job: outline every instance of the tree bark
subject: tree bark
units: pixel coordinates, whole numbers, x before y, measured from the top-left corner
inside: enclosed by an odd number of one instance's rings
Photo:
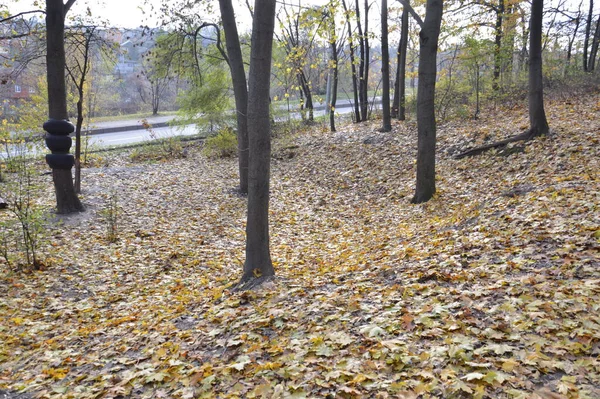
[[[530,23],[530,51],[529,74],[529,93],[528,97],[529,103],[530,133],[531,138],[547,134],[549,130],[544,108],[543,92],[542,57],[542,33],[543,11],[543,0],[532,0]]]
[[[369,0],[364,0],[364,38],[364,48],[365,52],[363,56],[364,56],[364,72],[360,82],[363,87],[362,93],[363,91],[364,98],[362,102],[362,107],[361,111],[363,115],[363,120],[367,121],[369,118],[368,84],[369,79],[370,59],[369,29],[369,8],[370,10]]]
[[[331,50],[332,64],[332,72],[333,78],[329,108],[330,129],[332,132],[336,132],[335,121],[335,111],[337,99],[338,81],[338,55],[337,42],[335,41],[335,37],[333,37],[330,44]],[[335,29],[335,27],[332,28]]]
[[[360,7],[359,0],[355,0],[356,7],[357,29],[358,29],[360,54],[359,67],[358,86],[360,109],[361,115],[359,121],[368,121],[368,81],[369,59],[369,45],[367,37],[368,33],[368,0],[365,0],[365,28],[363,32],[360,11]]]
[[[219,0],[221,15],[226,41],[226,45],[232,79],[236,108],[237,133],[238,143],[238,163],[240,183],[239,189],[241,193],[248,194],[248,122],[247,118],[248,102],[248,91],[243,59],[236,22],[231,0]]]
[[[381,131],[388,132],[392,130],[390,108],[390,83],[389,60],[388,35],[388,25],[387,21],[388,17],[387,0],[381,0],[381,27],[382,31],[381,35],[382,57],[382,98],[383,118]]]
[[[49,114],[50,120],[68,120],[66,95],[65,68],[64,29],[65,14],[73,1],[68,2],[66,7],[61,0],[46,0],[47,56],[46,54]],[[70,144],[62,154],[53,154],[54,160],[58,156],[64,164],[64,168],[56,168],[51,165],[57,204],[57,213],[64,214],[83,211],[84,208],[75,192],[71,170],[74,161],[72,155],[68,154]],[[49,132],[51,136],[65,136],[72,132],[73,131]]]
[[[359,101],[358,90],[357,75],[355,59],[355,53],[356,47],[353,40],[352,35],[352,31],[349,12],[345,0],[342,0],[342,4],[344,8],[345,15],[348,32],[348,39],[350,56],[352,79],[352,83],[354,102],[354,114],[355,116],[354,121],[359,123],[360,119],[360,114]]]
[[[583,67],[584,71],[588,72],[588,53],[589,41],[591,32],[591,28],[593,15],[593,10],[594,2],[593,0],[589,0],[589,10],[587,18],[585,33],[583,51]]]
[[[402,20],[401,35],[399,48],[401,52],[400,55],[398,69],[399,104],[398,113],[398,120],[402,121],[406,119],[406,63],[408,43],[409,17],[409,13],[407,7],[403,7]]]
[[[501,53],[502,45],[503,32],[502,28],[503,24],[504,8],[504,0],[499,0],[497,7],[495,7],[496,14],[495,33],[494,56],[493,88],[494,91],[498,91],[500,87],[499,83],[500,79],[502,58],[502,51]]]
[[[268,220],[269,202],[270,156],[271,149],[270,136],[269,99],[272,49],[275,15],[275,6],[276,0],[256,0],[254,9],[249,80],[248,117],[249,155],[248,204],[246,235],[246,257],[241,284],[246,284],[255,279],[273,276],[274,272],[269,249],[269,225]]]
[[[566,58],[566,62],[564,72],[565,77],[568,73],[570,68],[570,61],[571,63],[573,45],[577,35],[581,20],[581,14],[579,10],[579,13],[575,19],[575,27],[572,35],[569,39]]]
[[[49,116],[54,119],[68,119],[66,95],[65,70],[64,27],[65,12],[62,0],[46,0],[47,51],[46,59],[47,63],[48,94]]]
[[[598,50],[600,43],[600,16],[596,22],[595,30],[592,42],[591,49],[588,62],[589,65],[588,70],[593,71],[595,70],[595,66]]]
[[[81,193],[81,131],[83,123],[83,85],[78,90],[79,94],[79,98],[77,104],[77,111],[78,113],[75,128],[75,170],[74,189],[76,193]],[[82,82],[84,79],[82,77]]]
[[[419,72],[418,70],[419,79],[417,97],[418,150],[417,159],[416,191],[411,203],[420,203],[428,201],[436,193],[435,174],[436,127],[434,104],[435,100],[435,86],[437,67],[437,57],[438,41],[443,10],[443,0],[427,0],[426,7],[426,17],[419,35],[420,39]]]

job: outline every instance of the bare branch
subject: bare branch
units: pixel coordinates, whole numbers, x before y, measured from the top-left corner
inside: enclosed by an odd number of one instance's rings
[[[398,0],[407,10],[413,17],[416,21],[422,30],[424,24],[422,19],[421,18],[412,7],[409,2],[408,0]]]
[[[25,15],[39,13],[45,14],[45,11],[41,10],[33,10],[31,11],[27,11],[23,12],[13,15],[11,15],[5,18],[1,19],[0,18],[0,23],[5,23],[13,19],[20,18],[18,17],[22,17]]]
[[[64,5],[64,15],[66,15],[76,0],[68,0]]]

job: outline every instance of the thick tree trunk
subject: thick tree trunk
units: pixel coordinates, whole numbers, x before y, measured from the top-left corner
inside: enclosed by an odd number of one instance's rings
[[[66,95],[65,72],[64,25],[64,6],[62,0],[46,0],[47,51],[46,59],[47,63],[48,96],[49,114],[50,118],[57,119],[68,119]]]
[[[381,35],[382,47],[382,100],[383,118],[381,130],[385,132],[391,131],[392,127],[391,125],[390,104],[390,83],[389,60],[388,35],[388,25],[387,21],[388,15],[387,4],[387,0],[381,0],[381,21],[382,37]]]
[[[240,183],[239,189],[241,193],[248,194],[248,123],[247,119],[248,99],[248,95],[247,84],[240,43],[234,12],[231,0],[219,0],[221,15],[226,41],[226,45],[232,79],[236,108],[237,131],[238,145],[238,163]]]
[[[248,208],[246,232],[246,258],[241,283],[245,284],[253,279],[268,277],[274,275],[274,271],[270,255],[269,244],[269,226],[268,222],[269,204],[270,150],[271,150],[270,135],[269,101],[272,48],[275,14],[275,0],[255,0],[252,35],[250,69],[249,76],[248,121],[249,151]]]
[[[437,67],[437,57],[438,41],[443,10],[443,0],[427,0],[426,7],[426,16],[420,33],[419,78],[417,97],[418,149],[417,160],[417,169],[416,190],[412,202],[417,203],[425,202],[432,198],[436,190],[435,179],[436,126],[434,105],[435,101],[435,86]]]
[[[65,72],[64,25],[66,10],[62,0],[46,0],[47,56],[46,54],[49,114],[50,120],[68,120],[66,95]],[[58,156],[65,165],[65,169],[53,168],[53,180],[57,203],[57,213],[66,214],[85,210],[74,190],[71,168],[74,162],[72,155],[68,154],[69,144],[65,154],[52,154],[54,159]],[[70,132],[57,132],[51,136],[65,136],[72,132],[72,124]]]
[[[543,92],[542,57],[542,36],[543,0],[532,0],[530,23],[530,51],[529,74],[529,97],[530,136],[534,137],[547,134],[549,130],[544,108]]]
[[[358,92],[357,73],[355,59],[355,52],[356,48],[353,39],[352,35],[353,35],[350,21],[350,17],[348,9],[345,0],[342,0],[342,4],[344,8],[346,21],[348,32],[348,39],[350,56],[352,79],[352,83],[354,102],[354,121],[359,123],[360,119],[359,97]]]

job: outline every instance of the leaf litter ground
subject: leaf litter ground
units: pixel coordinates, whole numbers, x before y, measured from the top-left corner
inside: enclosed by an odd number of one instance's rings
[[[553,135],[473,158],[454,160],[452,156],[465,147],[512,135],[528,125],[524,112],[496,109],[497,116],[474,121],[451,122],[438,126],[438,194],[426,205],[409,204],[414,189],[416,128],[413,122],[395,123],[392,133],[378,133],[379,123],[343,126],[334,134],[321,127],[276,141],[272,166],[271,247],[277,278],[256,290],[233,294],[229,289],[239,280],[244,254],[245,199],[235,195],[237,160],[209,160],[195,150],[185,160],[131,165],[124,155],[111,157],[109,167],[85,170],[83,201],[88,205],[88,213],[66,219],[63,228],[53,233],[50,267],[30,275],[3,272],[0,281],[0,394],[16,397],[67,398],[320,398],[600,398],[600,97],[595,95],[574,103],[554,102],[547,107]],[[118,219],[119,242],[108,244],[102,211],[113,189],[123,210]],[[53,204],[50,190],[43,199],[49,209]]]

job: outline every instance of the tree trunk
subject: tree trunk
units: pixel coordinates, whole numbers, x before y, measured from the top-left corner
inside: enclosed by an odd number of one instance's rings
[[[232,79],[236,108],[237,131],[238,145],[238,163],[240,183],[240,192],[244,194],[248,194],[248,123],[247,119],[248,99],[248,94],[246,77],[243,63],[243,59],[236,22],[231,0],[219,0],[221,15],[226,41],[226,45]]]
[[[587,18],[583,50],[583,67],[584,71],[588,71],[588,53],[589,41],[591,32],[591,28],[593,15],[593,8],[594,4],[593,0],[589,0],[589,12]]]
[[[354,102],[354,114],[355,116],[354,121],[359,123],[360,119],[360,114],[359,101],[358,90],[357,75],[355,59],[355,47],[352,36],[352,30],[351,26],[349,12],[345,0],[342,0],[342,4],[344,8],[347,27],[348,29],[348,39],[350,56],[352,79],[352,83]]]
[[[526,71],[526,66],[528,62],[528,54],[527,45],[529,33],[529,30],[525,21],[525,13],[523,13],[522,18],[522,39],[520,57],[520,67],[522,71]]]
[[[269,202],[270,156],[271,145],[270,139],[269,100],[273,34],[274,34],[275,6],[276,0],[255,0],[251,47],[251,56],[249,78],[248,118],[249,153],[248,206],[246,234],[246,258],[241,283],[244,284],[256,278],[268,277],[274,275],[274,271],[270,255],[269,244],[269,226],[268,222]]]
[[[73,131],[72,125],[68,123],[55,124],[54,122],[68,119],[66,95],[65,72],[64,25],[66,10],[62,0],[46,0],[47,56],[46,54],[49,114],[50,121],[44,126],[50,126],[46,140],[55,141],[61,140]],[[74,162],[73,156],[67,153],[71,145],[69,140],[68,146],[59,145],[59,151],[52,150],[53,154],[49,154],[46,158],[53,171],[53,180],[57,203],[57,213],[66,214],[85,210],[75,192],[71,170]]]
[[[360,111],[361,115],[359,121],[364,121],[368,120],[368,72],[369,54],[368,42],[366,38],[368,31],[367,32],[368,24],[368,8],[365,9],[365,30],[363,32],[360,14],[360,7],[359,0],[355,0],[356,7],[357,29],[358,29],[360,54],[359,67],[358,87],[359,95]]]
[[[478,63],[477,62],[475,68],[476,74],[475,78],[476,82],[476,109],[474,115],[474,119],[478,119],[480,112],[480,67]]]
[[[398,118],[399,110],[399,78],[400,50],[398,45],[397,60],[396,59],[397,65],[394,83],[394,94],[391,103],[391,118]]]
[[[68,119],[66,95],[65,70],[64,27],[64,6],[62,0],[46,0],[47,51],[46,59],[47,63],[48,94],[49,116],[54,119]]]
[[[335,123],[335,111],[337,99],[338,81],[338,56],[337,43],[333,37],[330,44],[331,48],[332,64],[333,62],[332,71],[333,79],[330,97],[329,109],[330,129],[332,132],[336,132]]]
[[[502,31],[504,11],[504,0],[499,0],[496,10],[495,38],[494,51],[494,61],[493,84],[493,90],[498,91],[500,87],[499,83],[500,79],[502,58],[502,54],[501,50],[502,46],[503,31]]]
[[[388,17],[387,0],[381,0],[381,24],[382,34],[381,38],[382,54],[382,100],[383,118],[381,131],[387,132],[392,131],[390,109],[390,83],[389,60],[388,35],[388,25],[387,21]]]
[[[417,97],[418,150],[417,159],[417,168],[416,191],[411,203],[420,203],[428,201],[436,193],[435,178],[435,150],[436,144],[435,97],[435,86],[437,67],[437,57],[438,41],[443,10],[443,0],[427,0],[426,7],[426,17],[419,35],[420,39],[419,69],[418,73],[419,77]]]
[[[81,193],[81,132],[83,121],[83,85],[78,88],[79,94],[79,98],[77,104],[77,117],[75,129],[75,170],[74,189],[76,193]]]
[[[398,116],[398,120],[402,121],[406,119],[406,64],[408,41],[409,19],[409,13],[407,7],[403,7],[402,20],[401,35],[399,48],[400,52],[398,70],[399,103]]]
[[[308,109],[308,122],[314,122],[314,108],[311,88],[307,78],[302,70],[298,75],[299,84],[303,92],[306,99],[304,106],[307,111]]]
[[[542,33],[543,11],[543,0],[532,0],[530,23],[530,51],[529,74],[529,99],[530,137],[534,137],[547,134],[549,130],[544,108],[543,95],[542,54]]]
[[[572,56],[572,51],[574,42],[577,36],[577,34],[580,24],[581,20],[581,16],[580,14],[576,17],[575,22],[575,27],[572,35],[569,39],[566,58],[566,62],[564,71],[564,75],[565,77],[568,73]]]
[[[363,120],[366,121],[369,119],[369,115],[368,84],[369,79],[370,59],[369,29],[369,0],[364,0],[364,48],[365,52],[363,56],[364,56],[364,73],[362,77],[360,82],[362,83],[364,99],[362,103],[362,107],[361,111],[363,115]]]
[[[600,17],[599,17],[596,23],[596,25],[592,43],[588,62],[589,66],[588,68],[590,72],[595,70],[595,64],[598,51],[598,49],[600,42]]]

